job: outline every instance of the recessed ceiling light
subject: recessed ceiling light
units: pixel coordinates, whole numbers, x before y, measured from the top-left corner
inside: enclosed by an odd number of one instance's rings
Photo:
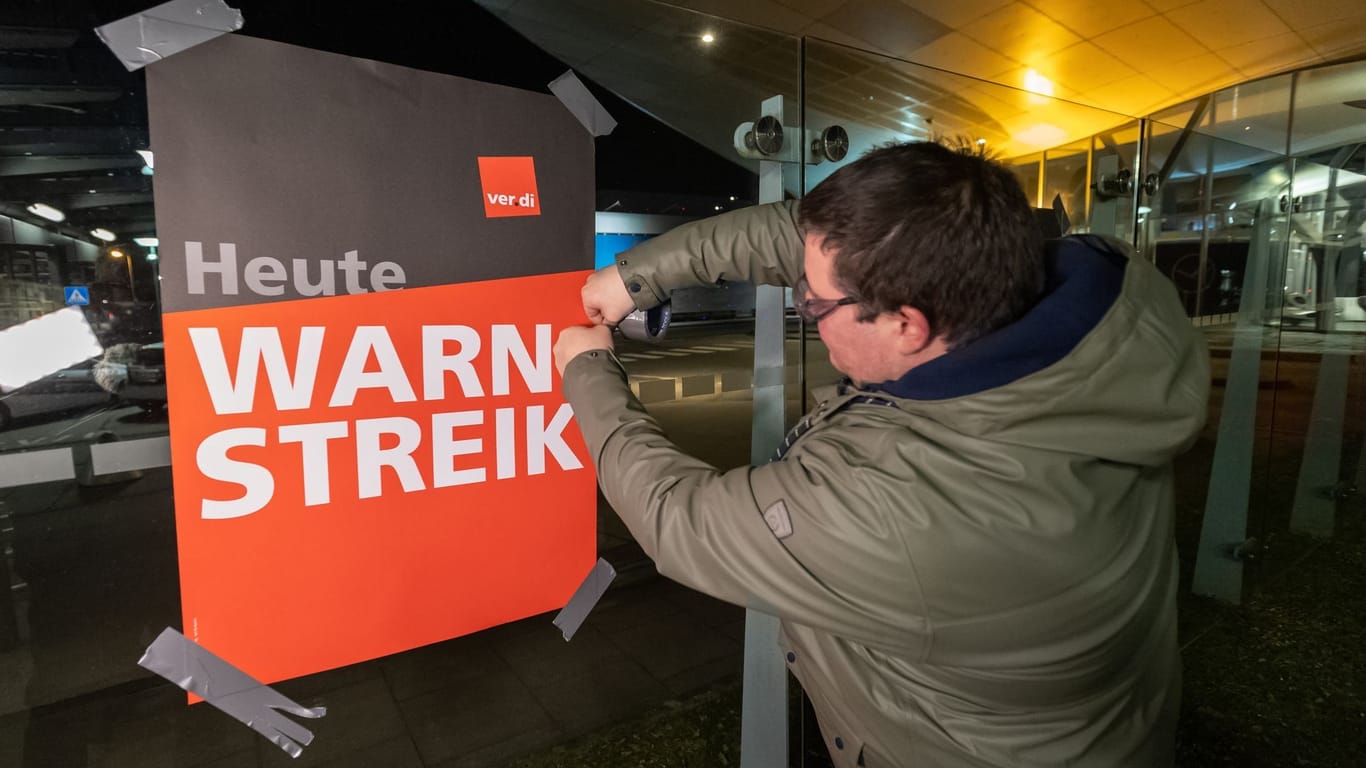
[[[702,34],[701,41],[706,44],[710,44],[714,42],[716,38],[711,32],[707,32]]]
[[[31,213],[54,222],[60,222],[64,221],[66,217],[63,212],[51,206],[41,203],[35,203],[27,206],[26,210]]]
[[[107,229],[101,228],[97,228],[90,231],[91,235],[105,242],[111,242],[116,239],[116,235]]]
[[[155,247],[159,246],[159,239],[156,237],[134,237],[134,243],[143,247]]]

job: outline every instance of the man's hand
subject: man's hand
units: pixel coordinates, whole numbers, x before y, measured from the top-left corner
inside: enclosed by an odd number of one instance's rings
[[[571,326],[562,331],[556,341],[553,350],[557,370],[562,376],[568,363],[581,353],[595,349],[613,350],[612,330],[604,325],[595,325],[590,327],[578,326]]]
[[[634,303],[622,280],[617,265],[613,264],[592,273],[581,290],[585,314],[594,325],[615,325],[636,308]]]

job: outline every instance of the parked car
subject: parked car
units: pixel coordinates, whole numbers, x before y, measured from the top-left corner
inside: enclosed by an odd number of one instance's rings
[[[164,343],[157,342],[148,344],[130,343],[120,343],[107,348],[103,357],[94,365],[94,377],[98,384],[120,401],[137,405],[148,411],[155,411],[165,406],[166,398]]]
[[[135,352],[133,360],[127,366],[127,382],[119,396],[121,400],[136,404],[148,411],[156,410],[165,406],[167,400],[164,343],[159,342],[143,345]]]
[[[28,420],[41,421],[46,416],[56,416],[110,404],[114,397],[94,380],[93,370],[98,361],[91,359],[62,370],[0,396],[0,430],[7,429],[16,423]]]

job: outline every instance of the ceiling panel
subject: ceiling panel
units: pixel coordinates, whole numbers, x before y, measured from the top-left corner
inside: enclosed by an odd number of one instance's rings
[[[1362,0],[1284,0],[1263,0],[1264,4],[1281,18],[1287,20],[1301,28],[1311,27],[1337,21],[1360,20],[1362,13]]]
[[[1234,72],[1224,60],[1212,53],[1205,51],[1192,57],[1180,58],[1174,56],[1168,60],[1158,60],[1140,68],[1142,73],[1174,93],[1188,91],[1192,97],[1205,94],[1223,85],[1245,79]]]
[[[1310,63],[1318,58],[1318,54],[1295,32],[1287,32],[1273,37],[1216,49],[1217,56],[1242,72],[1258,72],[1268,58],[1293,66]]]
[[[1085,38],[1093,37],[1154,15],[1156,11],[1140,0],[1121,2],[1098,2],[1091,0],[1041,0],[1031,3],[1037,10]]]
[[[1081,42],[1038,61],[1034,68],[1039,72],[1072,90],[1083,93],[1092,91],[1100,86],[1137,75],[1135,70],[1090,42]]]
[[[1061,25],[1021,2],[1015,2],[961,26],[960,31],[984,45],[1024,64],[1032,66],[1036,61],[1053,53],[1080,42],[1081,38]]]
[[[801,35],[812,23],[812,17],[773,0],[745,0],[741,3],[730,0],[689,0],[687,7],[702,13],[795,35]],[[841,5],[845,0],[839,0],[823,4],[833,6]],[[818,9],[822,4],[814,4]]]
[[[956,0],[952,3],[941,0],[903,0],[906,4],[954,29],[960,29],[968,23],[984,17],[992,12],[1011,4],[1011,0]]]
[[[1357,18],[1350,21],[1338,21],[1302,29],[1299,33],[1324,61],[1359,56],[1363,54],[1363,36],[1366,32],[1366,3],[1363,3]]]
[[[1168,13],[1167,17],[1184,30],[1195,31],[1202,43],[1213,50],[1275,37],[1291,31],[1290,27],[1276,14],[1260,2],[1240,2],[1236,0],[1204,0],[1195,4],[1179,8]]]
[[[1139,112],[1146,112],[1161,105],[1169,95],[1171,91],[1145,75],[1137,74],[1109,84],[1102,90],[1084,92],[1080,97],[1080,101],[1105,109],[1125,114],[1134,105],[1144,105]]]
[[[911,53],[908,58],[917,63],[941,68],[980,78],[990,78],[1018,68],[1019,64],[959,32],[954,31]]]
[[[1161,67],[1167,62],[1186,61],[1210,51],[1195,38],[1163,16],[1154,16],[1097,37],[1094,42],[1103,49],[1140,71],[1147,71]],[[1207,67],[1221,68],[1217,63],[1205,63]]]
[[[903,57],[950,32],[948,27],[896,0],[852,0],[821,19],[825,24],[872,44],[874,49]]]
[[[844,4],[845,0],[776,0],[778,4],[805,16],[810,19],[819,19]]]

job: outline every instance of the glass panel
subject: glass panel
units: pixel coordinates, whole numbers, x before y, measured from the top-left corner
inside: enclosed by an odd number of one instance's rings
[[[1043,192],[1042,201],[1044,206],[1052,206],[1054,199],[1060,199],[1070,219],[1082,226],[1073,231],[1085,231],[1085,224],[1089,217],[1088,209],[1090,186],[1090,149],[1091,141],[1089,137],[1045,152]]]
[[[0,765],[85,764],[115,739],[95,733],[102,716],[68,718],[72,712],[107,709],[107,691],[126,690],[134,699],[149,686],[136,660],[151,638],[147,630],[179,622],[169,468],[155,459],[134,470],[110,471],[103,460],[111,450],[128,459],[165,452],[167,416],[154,252],[134,240],[154,233],[151,177],[133,150],[148,148],[143,77],[123,71],[89,29],[74,30],[58,10],[6,8],[4,45],[0,45],[0,84],[14,96],[0,115],[0,307],[0,558]]]
[[[1033,205],[1038,206],[1042,205],[1042,192],[1040,185],[1042,178],[1041,166],[1043,159],[1043,153],[1017,158],[1010,164],[1010,168],[1019,181],[1022,188]]]
[[[1362,246],[1366,223],[1366,61],[1298,72],[1294,92],[1294,122],[1290,144],[1294,155],[1294,176],[1289,194],[1290,248],[1287,282],[1293,277],[1301,323],[1282,329],[1282,373],[1313,398],[1287,399],[1277,410],[1277,454],[1286,477],[1296,477],[1294,488],[1285,488],[1282,499],[1290,519],[1276,521],[1300,538],[1319,539],[1336,535],[1347,494],[1361,479],[1360,445],[1363,432],[1363,353],[1366,349],[1366,283]]]
[[[1190,127],[1197,133],[1276,153],[1285,153],[1288,125],[1286,118],[1290,105],[1291,75],[1282,75],[1242,84],[1173,106],[1152,115],[1153,122],[1175,127]]]
[[[1287,219],[1280,206],[1289,188],[1290,168],[1282,153],[1288,120],[1288,78],[1228,90],[1174,108],[1149,121],[1144,181],[1156,186],[1156,194],[1139,193],[1138,239],[1142,253],[1171,278],[1192,321],[1204,328],[1212,359],[1213,388],[1206,431],[1176,467],[1178,499],[1205,500],[1204,516],[1178,515],[1177,532],[1184,586],[1231,601],[1240,600],[1244,580],[1261,577],[1258,561],[1235,562],[1209,542],[1217,538],[1226,549],[1242,537],[1264,542],[1276,503],[1268,500],[1273,428],[1277,425],[1278,329],[1300,320],[1297,308],[1286,300]],[[1244,427],[1255,436],[1251,446],[1242,443]],[[1257,143],[1221,139],[1261,138]]]

